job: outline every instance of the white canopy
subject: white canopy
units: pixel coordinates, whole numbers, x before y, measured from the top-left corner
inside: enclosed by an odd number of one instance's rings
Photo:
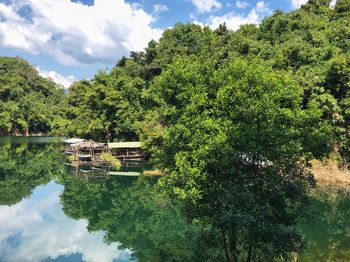
[[[75,138],[70,138],[72,139],[68,139],[64,141],[65,143],[70,144],[75,144],[76,143],[85,141],[85,139]]]

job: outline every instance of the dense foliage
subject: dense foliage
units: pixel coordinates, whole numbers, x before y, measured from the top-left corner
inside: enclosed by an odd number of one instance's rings
[[[145,85],[145,81],[137,75],[132,75],[132,70],[133,64],[127,61],[123,68],[116,67],[108,74],[103,72],[99,72],[92,81],[83,80],[75,83],[71,86],[66,98],[68,106],[64,109],[65,115],[56,119],[53,125],[57,134],[64,134],[68,136],[76,135],[82,137],[92,138],[98,140],[108,141],[116,137],[128,140],[132,140],[136,139],[136,122],[140,120],[143,113],[141,102],[140,92]]]
[[[249,261],[263,257],[268,261],[277,256],[288,256],[287,252],[298,251],[302,248],[302,239],[292,226],[297,224],[307,201],[307,192],[314,182],[306,169],[307,157],[318,156],[328,152],[329,133],[330,129],[328,123],[321,121],[322,111],[312,103],[306,108],[302,108],[302,89],[286,74],[273,70],[259,59],[248,57],[225,63],[215,70],[208,69],[208,65],[192,57],[188,59],[180,59],[174,64],[166,69],[153,85],[159,104],[153,114],[155,123],[162,123],[163,129],[160,148],[152,154],[161,167],[168,170],[166,178],[161,181],[162,188],[173,199],[177,199],[184,205],[184,209],[188,216],[196,220],[207,221],[223,234],[228,261],[238,261],[243,254]]]
[[[339,0],[332,9],[328,0],[313,0],[296,11],[285,13],[278,11],[263,20],[260,26],[244,25],[234,33],[222,25],[216,30],[191,24],[177,24],[174,28],[165,30],[159,41],[151,41],[144,52],[132,52],[129,58],[122,58],[110,72],[99,72],[91,81],[83,80],[72,85],[67,96],[67,105],[63,115],[54,121],[55,134],[75,135],[102,140],[138,140],[140,136],[155,143],[162,130],[161,125],[151,125],[154,108],[158,107],[157,92],[154,86],[167,68],[173,66],[182,58],[191,57],[199,63],[205,64],[205,69],[208,74],[239,58],[259,58],[268,67],[286,74],[302,88],[303,108],[308,108],[310,104],[322,110],[323,119],[329,121],[333,128],[332,148],[340,155],[345,164],[350,156],[349,147],[349,134],[348,129],[350,121],[349,105],[350,31],[349,0]],[[176,106],[165,110],[177,110]],[[188,88],[185,84],[180,88]]]
[[[48,133],[51,129],[51,125],[53,120],[59,113],[64,96],[63,89],[59,87],[51,80],[41,77],[33,67],[24,60],[19,58],[1,57],[0,60],[0,135],[12,134],[10,135],[23,134]]]

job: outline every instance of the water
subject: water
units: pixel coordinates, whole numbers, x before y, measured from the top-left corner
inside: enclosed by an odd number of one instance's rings
[[[38,143],[30,138],[9,139],[5,138],[0,141],[0,261],[103,261],[201,261],[206,252],[194,243],[197,229],[188,225],[181,212],[167,201],[160,197],[154,187],[157,177],[110,177],[77,172],[64,164],[63,145],[59,143]],[[130,165],[119,171],[139,171],[147,167],[134,167]]]
[[[300,257],[300,261],[310,262],[319,261],[339,262],[350,261],[350,195],[349,191],[335,188],[324,188],[314,192],[309,212],[311,216],[310,221],[299,226],[301,232],[305,235],[307,242],[307,246],[305,252]]]
[[[111,177],[74,172],[64,164],[63,145],[59,143],[54,143],[48,138],[43,139],[33,138],[0,138],[0,262],[51,261],[117,261],[224,261],[223,251],[215,235],[210,230],[188,224],[181,212],[168,201],[160,196],[155,186],[157,178],[151,177]],[[306,250],[298,257],[298,261],[350,261],[350,196],[348,192],[335,189],[315,191],[310,209],[310,218],[298,227],[308,241]],[[120,171],[138,171],[147,167],[129,165]]]

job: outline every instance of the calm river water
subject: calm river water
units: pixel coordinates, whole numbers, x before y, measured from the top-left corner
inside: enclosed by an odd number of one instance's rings
[[[62,145],[53,143],[47,138],[0,138],[0,262],[13,261],[17,262],[34,261],[114,261],[224,261],[223,253],[208,231],[188,224],[178,209],[159,196],[155,188],[156,178],[148,177],[108,177],[103,175],[78,172],[65,165]],[[299,256],[298,261],[350,261],[350,196],[346,191],[335,189],[323,189],[314,193],[310,211],[310,219],[299,227],[307,241],[307,246],[303,254]],[[145,166],[129,166],[120,171],[141,171]]]

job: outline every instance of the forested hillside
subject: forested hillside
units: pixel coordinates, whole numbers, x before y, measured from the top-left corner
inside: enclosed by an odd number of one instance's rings
[[[60,105],[64,100],[64,96],[63,89],[59,88],[54,82],[40,76],[37,71],[27,62],[20,58],[0,57],[0,135],[20,135],[42,133],[50,133],[52,120],[59,114]]]
[[[162,114],[178,110],[181,103],[189,103],[181,94],[183,90],[191,88],[191,83],[200,81],[197,75],[183,83],[172,74],[160,91],[157,86],[167,73],[167,69],[180,70],[176,65],[198,63],[204,66],[206,76],[239,59],[250,60],[258,60],[273,71],[289,76],[303,91],[302,107],[306,109],[310,107],[318,107],[322,112],[322,118],[330,123],[333,128],[332,146],[346,161],[349,157],[349,130],[350,112],[349,108],[350,66],[350,0],[339,0],[332,9],[328,0],[312,0],[298,10],[288,13],[277,11],[271,16],[263,20],[260,26],[244,25],[235,32],[228,30],[224,24],[215,30],[192,24],[177,24],[174,28],[166,30],[159,42],[151,41],[144,52],[132,52],[129,58],[122,58],[110,72],[100,72],[90,81],[83,80],[72,85],[67,96],[68,106],[63,117],[56,120],[54,127],[56,133],[89,137],[102,140],[137,140],[141,135],[147,140],[156,138],[166,123],[164,119],[153,121],[157,116],[156,112],[164,102],[160,100],[159,95],[164,95],[175,104],[165,109]],[[189,67],[180,78],[186,79],[194,68]],[[216,87],[206,79],[203,84],[210,88]]]

